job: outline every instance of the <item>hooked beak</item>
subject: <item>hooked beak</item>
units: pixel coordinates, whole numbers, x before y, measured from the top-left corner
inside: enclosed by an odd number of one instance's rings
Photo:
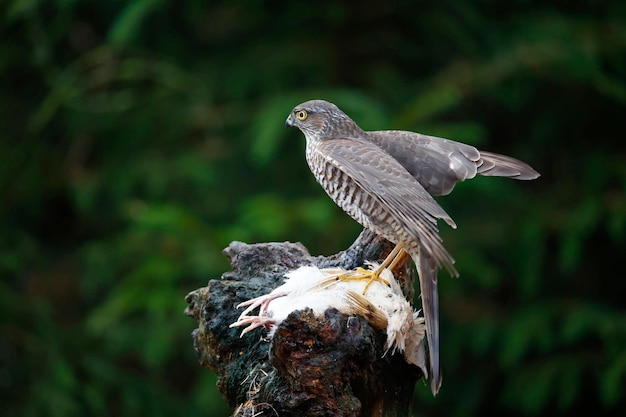
[[[292,114],[290,114],[286,120],[285,125],[287,127],[292,127],[294,122],[293,119]]]

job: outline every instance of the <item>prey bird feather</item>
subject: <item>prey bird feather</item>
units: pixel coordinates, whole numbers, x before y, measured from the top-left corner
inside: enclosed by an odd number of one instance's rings
[[[358,315],[364,317],[374,328],[385,331],[387,338],[385,345],[386,353],[402,353],[407,363],[418,366],[426,377],[428,376],[425,357],[425,348],[423,342],[425,331],[424,318],[414,311],[410,303],[405,299],[400,286],[389,269],[384,269],[381,274],[386,283],[377,283],[371,286],[367,294],[362,294],[367,284],[362,280],[341,280],[341,276],[350,272],[339,269],[320,269],[314,266],[303,266],[286,274],[285,283],[266,294],[241,303],[238,307],[247,307],[230,327],[244,326],[241,336],[261,326],[268,330],[268,337],[272,337],[277,327],[291,312],[307,308],[312,310],[315,315],[321,317],[328,308],[335,308],[340,312],[347,315]],[[369,267],[378,268],[378,264],[372,263]],[[252,314],[258,307],[258,313]]]
[[[507,156],[481,151],[470,145],[413,132],[394,130],[366,132],[334,104],[323,100],[312,100],[300,104],[293,109],[286,121],[286,126],[299,128],[306,137],[306,160],[316,179],[335,203],[364,227],[394,243],[409,254],[417,266],[429,350],[431,389],[434,395],[439,391],[442,380],[439,361],[439,347],[437,269],[442,266],[454,276],[458,276],[453,258],[443,246],[437,223],[439,218],[455,229],[455,222],[431,196],[449,195],[456,183],[479,175],[507,177],[520,180],[531,180],[540,176],[535,170],[523,162]],[[382,267],[394,264],[393,260],[384,260]]]

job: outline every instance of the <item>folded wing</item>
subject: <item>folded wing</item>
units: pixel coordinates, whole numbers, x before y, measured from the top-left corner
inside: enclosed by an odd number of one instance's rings
[[[445,267],[454,276],[458,276],[458,272],[453,267],[454,260],[442,245],[437,226],[437,219],[442,219],[452,227],[456,227],[452,219],[434,199],[395,159],[378,147],[362,139],[352,138],[339,138],[319,142],[314,149],[329,163],[339,168],[366,193],[385,209],[385,213],[396,221],[384,220],[378,224],[384,237],[398,244],[400,236],[394,236],[399,232],[393,229],[393,223],[398,224],[436,259],[438,265]],[[376,209],[371,213],[366,213],[373,222],[377,222]],[[386,230],[386,234],[381,230]]]

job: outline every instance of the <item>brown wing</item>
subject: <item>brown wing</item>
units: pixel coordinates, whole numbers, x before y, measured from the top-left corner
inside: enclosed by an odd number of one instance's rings
[[[315,145],[315,150],[329,162],[340,169],[354,181],[365,192],[386,208],[386,212],[391,216],[432,255],[439,265],[444,267],[453,275],[457,277],[458,273],[453,266],[454,260],[442,245],[437,226],[437,219],[443,219],[452,227],[457,227],[450,217],[416,179],[400,165],[400,163],[373,143],[357,138],[342,138],[322,141]],[[382,228],[393,233],[398,233],[389,229],[389,225],[381,224]]]
[[[389,130],[368,132],[368,138],[392,156],[432,195],[445,195],[450,193],[457,182],[472,178],[477,174],[489,176],[500,176],[523,180],[536,179],[540,175],[527,164],[511,157],[488,152],[482,152],[469,145],[441,138],[405,131]]]

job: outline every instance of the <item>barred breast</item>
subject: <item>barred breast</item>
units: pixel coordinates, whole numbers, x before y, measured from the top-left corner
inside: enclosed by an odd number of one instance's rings
[[[325,157],[307,147],[306,158],[309,166],[317,181],[336,204],[364,227],[378,234],[395,243],[400,241],[401,226],[393,217],[384,206],[358,186],[354,180],[338,167],[327,161]]]

